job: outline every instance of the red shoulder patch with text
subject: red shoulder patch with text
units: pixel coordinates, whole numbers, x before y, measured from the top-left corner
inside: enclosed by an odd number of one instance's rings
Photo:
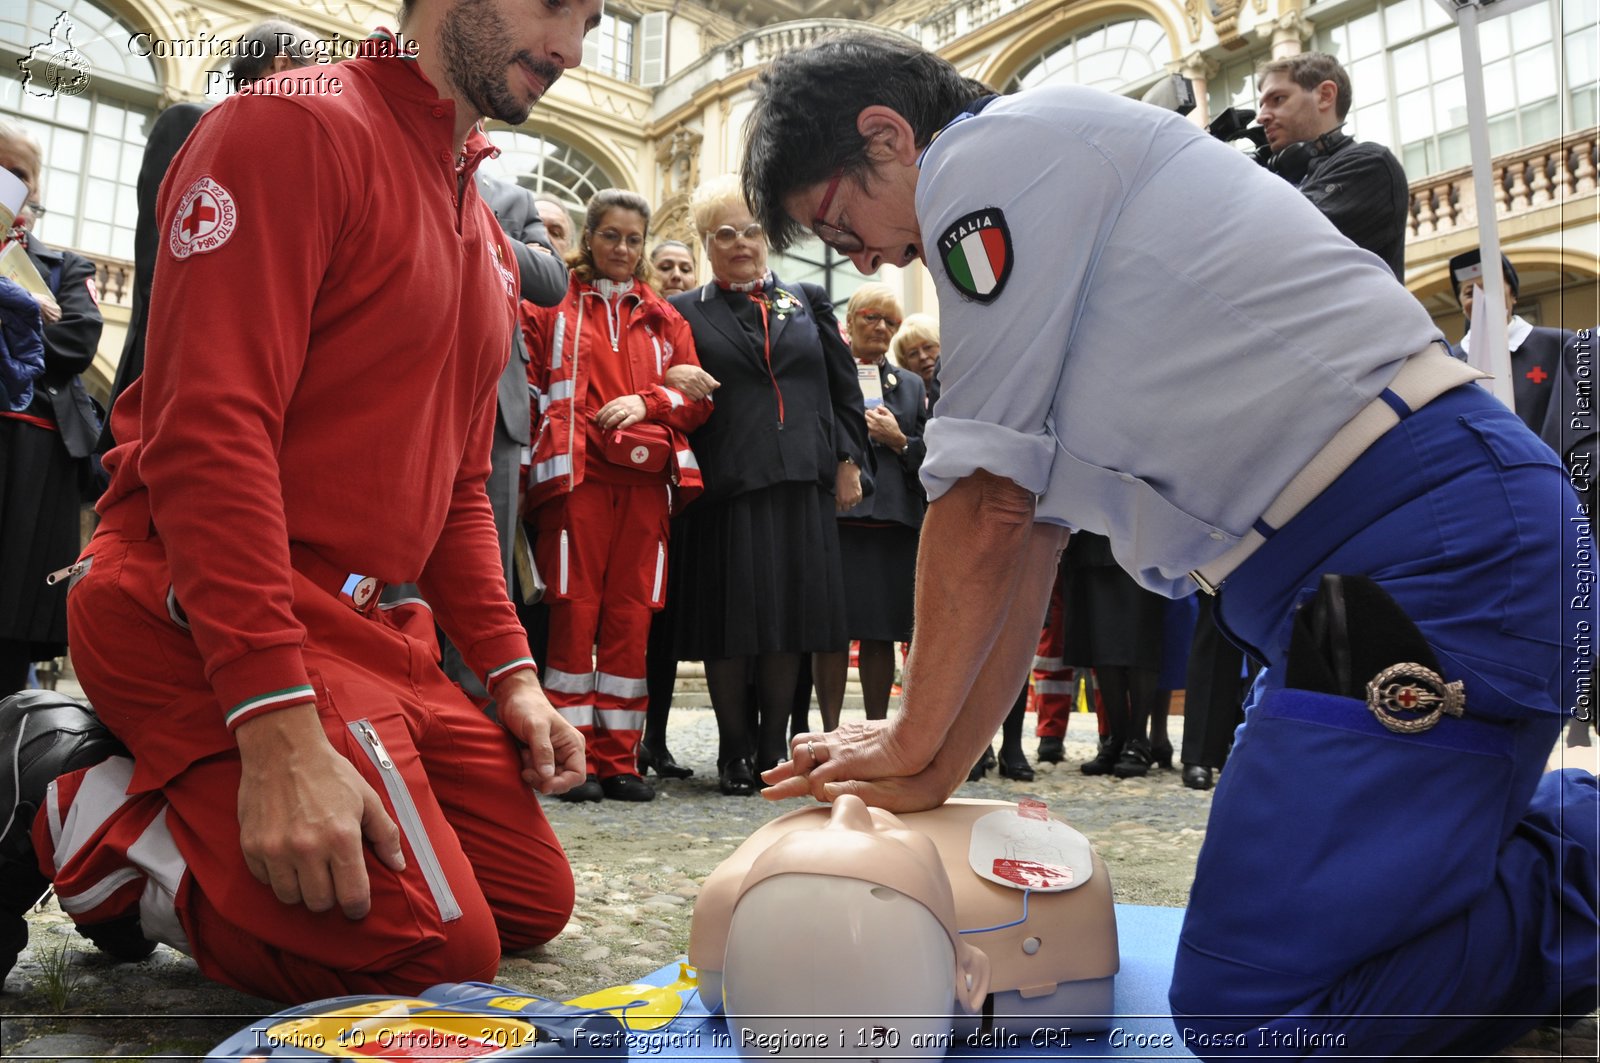
[[[232,195],[216,181],[207,176],[197,179],[183,195],[174,214],[168,237],[168,248],[173,257],[181,259],[218,249],[231,237],[238,223],[238,211]]]

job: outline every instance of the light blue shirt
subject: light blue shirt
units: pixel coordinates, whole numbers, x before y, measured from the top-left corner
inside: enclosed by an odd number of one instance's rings
[[[1406,358],[1441,338],[1428,315],[1377,256],[1350,243],[1295,188],[1176,114],[1096,90],[1073,86],[1036,89],[1001,99],[943,131],[924,154],[915,203],[939,297],[942,339],[938,417],[928,424],[922,478],[931,500],[981,468],[1040,495],[1035,519],[1109,536],[1119,563],[1147,588],[1176,597],[1194,590],[1186,574],[1230,549],[1319,448],[1391,381]],[[986,304],[963,296],[940,257],[937,241],[955,222],[980,210],[1003,217],[1010,234],[1011,273],[996,297]]]

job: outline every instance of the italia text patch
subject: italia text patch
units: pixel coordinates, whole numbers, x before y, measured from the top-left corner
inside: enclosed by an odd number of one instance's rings
[[[937,241],[939,256],[951,281],[962,294],[984,303],[990,303],[1000,295],[1011,273],[1014,256],[1008,225],[1002,211],[997,208],[985,208],[965,215],[949,227]]]
[[[168,241],[169,252],[177,259],[186,259],[192,255],[216,250],[230,238],[238,223],[238,213],[232,194],[208,176],[197,179],[183,195],[173,216]]]

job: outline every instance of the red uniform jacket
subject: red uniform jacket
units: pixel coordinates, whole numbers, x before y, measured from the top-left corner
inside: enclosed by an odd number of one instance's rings
[[[539,397],[532,416],[533,439],[526,508],[530,510],[582,482],[591,463],[606,461],[602,455],[588,453],[594,436],[593,417],[606,402],[630,391],[601,395],[591,385],[596,359],[623,359],[624,367],[613,367],[610,376],[626,375],[646,406],[645,423],[662,424],[669,432],[673,457],[668,473],[676,487],[675,508],[680,508],[701,491],[700,471],[686,437],[710,417],[711,399],[693,401],[662,382],[666,370],[673,365],[699,365],[689,327],[675,309],[642,282],[622,297],[615,315],[596,287],[572,276],[566,298],[556,307],[540,308],[524,303],[523,328],[529,354],[529,380]]]
[[[506,594],[497,536],[484,488],[495,421],[496,382],[509,353],[517,295],[510,247],[470,175],[493,148],[479,132],[467,138],[465,180],[458,176],[453,104],[439,96],[412,60],[360,58],[337,65],[338,93],[289,96],[254,94],[231,98],[206,114],[173,163],[160,194],[160,255],[152,299],[146,373],[116,404],[112,423],[120,445],[104,460],[113,480],[100,509],[147,505],[215,693],[233,726],[256,713],[314,697],[300,649],[308,634],[292,610],[291,542],[343,571],[419,585],[441,624],[480,677],[529,664],[526,638]]]

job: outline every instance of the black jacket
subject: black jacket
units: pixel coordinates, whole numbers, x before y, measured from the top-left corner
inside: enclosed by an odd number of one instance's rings
[[[145,361],[145,344],[152,285],[160,238],[157,202],[161,184],[174,158],[210,105],[201,103],[179,102],[167,108],[157,117],[148,137],[136,186],[137,214],[135,236],[135,265],[133,297],[127,334],[111,392],[112,403],[142,373]],[[110,449],[108,425],[103,449]]]
[[[101,414],[82,385],[80,374],[92,365],[104,324],[93,287],[96,269],[93,262],[72,252],[55,250],[30,237],[25,248],[28,256],[53,293],[62,312],[59,321],[43,325],[45,372],[35,383],[34,397],[27,412],[56,422],[64,444],[73,458],[84,458],[94,451],[101,429]]]
[[[1353,244],[1378,254],[1403,284],[1405,240],[1409,203],[1409,191],[1405,172],[1394,155],[1381,144],[1345,139],[1329,153],[1313,157],[1298,188]]]
[[[873,493],[839,516],[841,520],[890,521],[920,529],[927,504],[919,473],[926,451],[924,431],[928,415],[923,382],[918,375],[885,359],[880,361],[878,368],[885,406],[894,414],[907,443],[903,452],[899,453],[876,441],[870,441],[875,462]]]
[[[93,285],[97,269],[92,261],[71,251],[53,249],[30,235],[25,248],[27,255],[52,291],[61,310],[60,320],[43,326],[46,369],[40,383],[61,383],[79,375],[92,365],[103,327],[103,320]]]
[[[770,371],[762,345],[755,343],[736,318],[726,295],[713,283],[668,299],[691,326],[700,365],[720,382],[710,419],[689,438],[704,477],[706,501],[715,501],[789,481],[811,481],[833,490],[839,461],[848,458],[863,468],[863,490],[870,490],[870,460],[862,397],[853,360],[840,334],[832,305],[823,289],[811,284],[787,284],[780,280],[775,283],[770,314],[771,356]]]

